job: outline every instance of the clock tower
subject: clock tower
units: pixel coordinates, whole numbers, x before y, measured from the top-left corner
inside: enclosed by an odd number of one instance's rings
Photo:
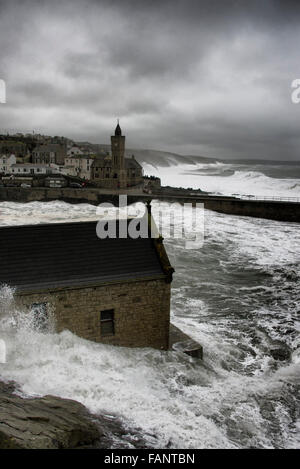
[[[126,173],[124,160],[125,146],[125,136],[122,136],[122,132],[118,121],[115,131],[115,135],[111,137],[111,144],[112,162],[112,166],[113,178],[118,178],[118,188],[127,188],[126,177]]]

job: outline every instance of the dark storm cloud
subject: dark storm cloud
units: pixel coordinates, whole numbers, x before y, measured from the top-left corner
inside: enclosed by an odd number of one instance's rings
[[[27,131],[33,129],[50,134],[66,135],[79,140],[86,139],[96,142],[107,142],[116,117],[120,117],[130,146],[135,146],[220,157],[238,156],[295,159],[299,157],[299,119],[300,107],[291,103],[291,81],[300,76],[298,55],[299,33],[299,6],[293,3],[267,0],[250,2],[234,1],[167,0],[155,1],[117,0],[44,2],[14,1],[0,2],[0,77],[7,81],[7,104],[0,106],[0,123],[2,130]]]

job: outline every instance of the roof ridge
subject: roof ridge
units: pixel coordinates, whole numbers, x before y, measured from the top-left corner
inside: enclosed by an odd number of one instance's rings
[[[30,224],[12,225],[6,225],[0,226],[0,230],[5,229],[25,228],[29,227],[34,228],[49,226],[53,226],[80,225],[98,224],[96,223],[101,222],[115,221],[118,223],[120,220],[117,218],[112,218],[110,219],[100,219],[83,221],[61,222],[56,222],[34,223]],[[142,220],[145,218],[141,217],[136,218],[134,217],[129,217],[125,219],[122,218],[121,221],[125,220],[130,221],[134,219],[135,220]]]

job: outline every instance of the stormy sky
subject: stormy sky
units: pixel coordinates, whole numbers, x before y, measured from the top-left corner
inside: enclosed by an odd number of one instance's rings
[[[118,116],[129,147],[171,151],[183,154],[228,158],[232,157],[300,160],[300,104],[292,104],[291,97],[293,80],[300,77],[300,7],[292,1],[266,0],[252,1],[136,0],[26,1],[0,1],[0,78],[5,80],[7,88],[7,104],[0,104],[0,132],[37,132],[53,135],[64,135],[77,140],[88,140],[95,143],[108,143]]]

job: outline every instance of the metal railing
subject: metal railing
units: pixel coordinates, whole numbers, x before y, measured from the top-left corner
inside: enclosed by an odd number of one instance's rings
[[[280,201],[284,202],[288,201],[289,202],[300,203],[300,197],[290,197],[270,196],[263,196],[245,195],[240,195],[239,198],[245,200],[249,200],[268,201]]]

